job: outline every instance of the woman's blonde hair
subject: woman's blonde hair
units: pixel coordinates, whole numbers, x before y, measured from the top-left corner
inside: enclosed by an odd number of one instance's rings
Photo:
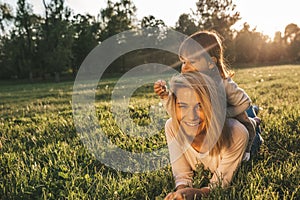
[[[225,63],[224,55],[224,51],[222,41],[222,37],[215,31],[199,31],[191,35],[183,41],[179,49],[179,54],[178,54],[180,58],[181,59],[188,56],[193,56],[197,57],[200,56],[211,57],[206,59],[210,60],[215,57],[215,63],[218,68],[219,71],[222,78],[224,79],[228,77],[232,77],[234,74],[234,72],[228,68],[228,67]]]
[[[226,99],[223,99],[225,94],[222,95],[222,91],[219,90],[219,86],[209,77],[199,72],[187,72],[187,73],[175,75],[170,81],[170,89],[171,93],[170,97],[171,105],[171,113],[172,121],[174,129],[177,134],[176,136],[180,143],[186,141],[184,137],[181,133],[180,127],[180,123],[177,119],[176,114],[176,94],[178,89],[185,88],[193,89],[199,97],[201,106],[203,110],[205,117],[205,127],[206,133],[204,142],[206,142],[210,147],[210,153],[211,155],[219,153],[224,146],[230,145],[231,138],[228,131],[226,129],[225,117],[226,113]]]

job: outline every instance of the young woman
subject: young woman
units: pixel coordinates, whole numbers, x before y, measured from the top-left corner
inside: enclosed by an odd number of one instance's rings
[[[220,101],[219,93],[214,81],[210,77],[198,72],[188,72],[186,73],[177,75],[172,78],[170,82],[170,93],[169,97],[171,118],[166,123],[165,130],[169,151],[173,174],[175,181],[176,191],[168,194],[165,199],[192,199],[206,195],[216,186],[225,187],[229,185],[233,177],[234,173],[238,168],[243,158],[248,141],[248,131],[239,121],[233,118],[226,118],[224,113],[220,112],[225,105]],[[198,164],[202,164],[213,173],[210,183],[207,187],[199,188],[192,188],[193,180],[193,172]]]

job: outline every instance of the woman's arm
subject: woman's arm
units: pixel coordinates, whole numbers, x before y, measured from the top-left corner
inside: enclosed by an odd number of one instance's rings
[[[185,154],[188,153],[185,151],[184,153],[182,144],[177,141],[176,136],[178,133],[175,132],[172,125],[172,119],[168,119],[166,123],[165,128],[166,137],[170,156],[170,160],[172,168],[172,172],[174,177],[175,183],[175,187],[177,187],[181,185],[185,185],[191,187],[192,187],[193,175],[193,171],[191,165],[193,164],[190,158],[188,162]]]
[[[247,129],[240,122],[235,119],[229,118],[227,124],[232,136],[232,142],[230,146],[229,147],[225,147],[222,150],[220,161],[218,166],[213,175],[213,176],[210,181],[211,187],[214,187],[219,185],[223,187],[227,187],[230,183],[241,162],[247,146],[249,137]]]
[[[203,187],[199,189],[197,188],[185,188],[179,189],[175,192],[170,193],[166,196],[165,200],[190,200],[201,199],[201,197],[209,195],[210,189],[209,187]]]

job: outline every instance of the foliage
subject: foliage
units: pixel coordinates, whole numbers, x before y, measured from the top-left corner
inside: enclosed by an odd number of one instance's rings
[[[28,79],[32,82],[36,81],[54,79],[58,82],[62,74],[69,78],[75,77],[77,70],[88,53],[100,43],[109,38],[124,31],[152,27],[153,32],[141,37],[152,37],[157,43],[170,42],[166,36],[170,28],[188,35],[203,29],[213,29],[219,32],[224,39],[225,56],[230,63],[256,64],[285,63],[296,63],[300,61],[300,33],[298,25],[292,23],[287,25],[284,33],[277,32],[273,40],[251,28],[246,23],[242,30],[232,30],[232,26],[239,20],[240,16],[232,0],[210,1],[197,1],[193,13],[184,13],[180,15],[175,27],[167,27],[163,20],[157,19],[153,15],[146,16],[139,20],[135,16],[136,8],[132,0],[107,1],[106,7],[100,10],[98,16],[76,14],[66,5],[64,0],[43,0],[44,12],[41,16],[33,13],[32,6],[28,0],[18,0],[15,11],[10,4],[0,2],[0,79]],[[151,50],[133,52],[129,55],[123,55],[113,64],[107,72],[115,74],[123,73],[139,64],[153,62],[163,64],[177,65],[178,60],[174,60],[174,56],[159,51],[155,53]],[[124,37],[120,36],[120,45],[129,45]]]
[[[74,28],[74,38],[72,48],[72,55],[73,53],[72,62],[72,71],[74,75],[75,75],[81,64],[90,51],[96,46],[98,45],[98,40],[97,35],[99,31],[99,23],[95,21],[95,17],[88,15],[81,15],[79,14],[75,16],[74,17],[72,21],[72,25]]]
[[[6,24],[11,20],[13,19],[12,10],[11,6],[9,4],[5,3],[0,3],[0,27],[3,32],[5,28],[5,24]]]
[[[196,4],[196,9],[197,7],[195,14],[198,19],[198,26],[200,29],[209,30],[213,29],[221,33],[229,33],[230,27],[236,23],[240,18],[240,16],[239,12],[235,11],[236,4],[235,6],[235,3],[234,5],[232,0],[223,0],[217,1],[203,0],[199,0]]]
[[[135,174],[120,172],[106,166],[95,158],[84,146],[74,126],[71,103],[73,82],[32,84],[10,83],[1,82],[0,87],[0,140],[2,145],[0,149],[0,199],[161,199],[173,189],[174,185],[170,166],[158,170],[145,173]],[[299,131],[300,124],[299,89],[300,85],[298,79],[300,71],[300,65],[282,65],[241,69],[237,70],[234,79],[249,95],[254,103],[261,108],[259,115],[262,119],[263,137],[265,141],[258,155],[248,162],[243,164],[237,173],[231,186],[226,189],[218,189],[204,199],[299,199],[300,195],[299,181],[300,173]],[[127,150],[150,151],[166,144],[163,130],[152,136],[144,135],[144,139],[127,135],[115,124],[110,111],[110,97],[117,79],[102,79],[97,88],[95,106],[99,121],[112,141]],[[137,127],[148,124],[150,108],[159,112],[163,123],[167,120],[168,116],[163,110],[157,98],[149,85],[140,87],[133,95],[128,108],[133,122],[126,125]],[[196,172],[195,186],[201,186],[206,184],[211,174],[199,166]],[[138,134],[136,129],[130,129],[131,132]],[[82,87],[89,87],[89,82]]]
[[[184,14],[180,15],[177,23],[176,24],[175,30],[187,35],[190,35],[198,31],[198,29],[195,23],[195,20],[190,16],[192,15],[187,14]]]
[[[107,2],[107,8],[103,9],[100,11],[101,15],[101,26],[100,41],[103,41],[109,37],[127,30],[134,28],[133,22],[136,9],[134,5],[131,0],[120,0],[120,2],[113,3],[111,2],[113,1],[109,0]]]

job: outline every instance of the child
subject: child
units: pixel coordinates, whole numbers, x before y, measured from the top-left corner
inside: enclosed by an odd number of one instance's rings
[[[246,150],[244,160],[248,161],[250,158],[250,151],[255,134],[256,121],[246,115],[246,110],[251,106],[251,101],[249,97],[243,89],[239,88],[237,84],[230,78],[235,74],[228,69],[224,63],[222,42],[220,36],[216,32],[210,31],[201,31],[193,34],[183,41],[179,49],[179,58],[182,62],[181,73],[184,73],[194,71],[205,72],[216,69],[217,67],[223,82],[226,94],[227,108],[226,117],[230,117],[235,118],[243,124],[247,128],[249,135],[249,141]],[[167,90],[165,81],[160,80],[154,83],[154,91],[158,94],[165,104],[167,112],[169,113],[170,106],[168,106],[169,93]],[[210,57],[208,59],[203,51],[206,51]]]

